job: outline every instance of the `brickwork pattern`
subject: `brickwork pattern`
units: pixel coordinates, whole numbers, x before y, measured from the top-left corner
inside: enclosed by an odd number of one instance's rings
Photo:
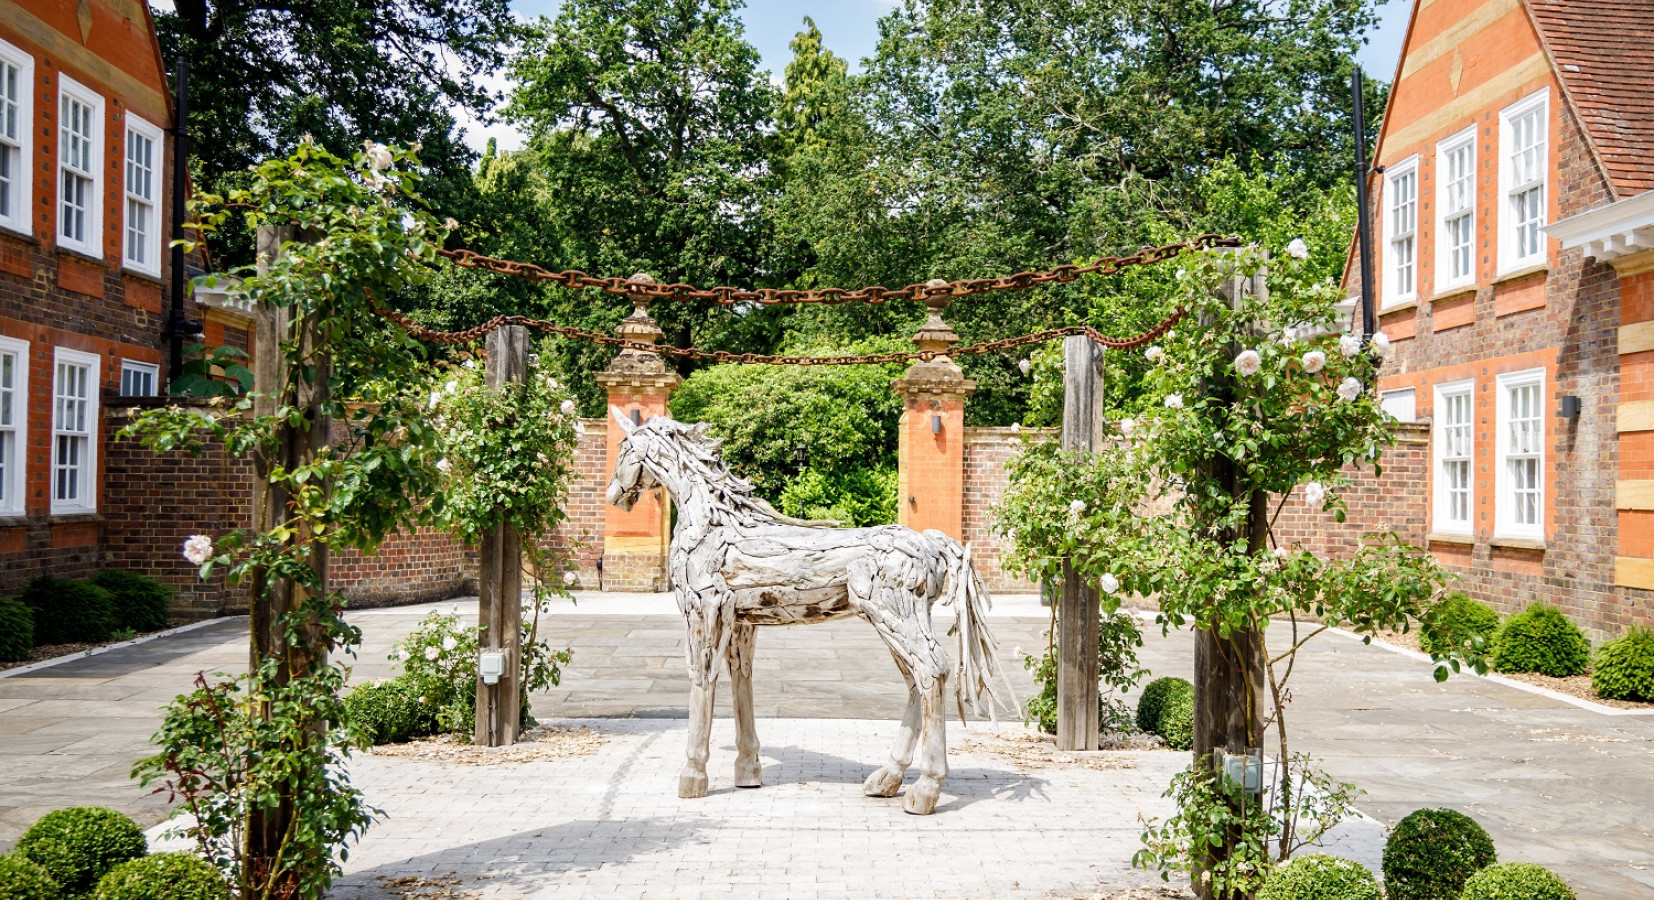
[[[1278,546],[1303,548],[1326,558],[1347,558],[1370,533],[1392,531],[1413,545],[1424,546],[1429,525],[1428,480],[1430,467],[1429,426],[1425,424],[1406,424],[1399,426],[1397,443],[1381,456],[1382,477],[1375,477],[1372,467],[1345,469],[1353,483],[1336,491],[1346,504],[1348,513],[1345,523],[1338,523],[1333,514],[1307,504],[1301,487],[1285,500],[1275,521],[1274,534]]]
[[[607,421],[603,419],[583,419],[584,433],[577,444],[573,464],[574,478],[570,486],[565,511],[567,518],[554,532],[542,541],[542,547],[557,558],[573,558],[577,580],[574,587],[578,589],[597,589],[599,582],[598,565],[603,556],[603,539],[607,504],[605,494],[610,475],[607,464]]]
[[[963,542],[970,544],[973,563],[990,592],[1025,592],[1038,590],[1037,585],[1004,570],[1000,560],[1007,544],[1004,537],[993,532],[995,507],[1001,500],[1008,484],[1007,464],[1023,449],[1022,439],[1037,440],[1054,434],[1048,430],[1025,430],[1019,435],[1008,428],[996,427],[967,427],[963,451]]]

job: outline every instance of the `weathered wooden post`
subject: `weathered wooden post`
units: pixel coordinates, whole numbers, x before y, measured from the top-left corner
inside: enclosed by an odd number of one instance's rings
[[[313,317],[300,317],[295,324],[292,307],[260,304],[255,312],[254,365],[254,415],[269,416],[285,405],[304,410],[300,425],[286,418],[276,427],[274,450],[255,454],[254,532],[265,533],[289,519],[290,491],[269,481],[272,471],[291,471],[312,464],[321,448],[329,443],[331,421],[320,409],[329,397],[330,357],[320,350],[319,322]],[[250,666],[255,672],[267,659],[276,659],[278,684],[299,676],[326,662],[326,648],[314,624],[300,644],[291,643],[282,619],[301,607],[307,597],[306,588],[287,579],[271,578],[265,571],[255,571],[250,580]],[[251,812],[246,839],[249,860],[274,865],[295,811],[292,799],[284,797],[274,809],[258,807]],[[257,262],[262,276],[296,233],[292,227],[261,226],[257,233]],[[291,542],[309,545],[310,566],[318,573],[321,592],[326,592],[328,552],[302,524]],[[299,352],[313,363],[313,377],[294,379],[281,345],[284,340],[297,341]],[[257,704],[256,713],[268,719],[270,707],[267,701]]]
[[[479,746],[506,746],[516,742],[520,724],[522,567],[521,536],[511,524],[499,523],[483,533],[480,543],[479,599],[479,669],[476,698],[474,741]],[[489,388],[496,391],[526,381],[529,345],[527,329],[516,324],[495,328],[487,337],[486,381]]]
[[[1196,761],[1206,760],[1218,778],[1219,756],[1256,753],[1260,748],[1263,726],[1264,669],[1261,636],[1256,628],[1233,629],[1226,638],[1211,630],[1196,630],[1195,643],[1193,755]],[[1218,539],[1229,544],[1244,537],[1250,553],[1259,553],[1268,545],[1268,497],[1259,491],[1247,496],[1248,516],[1240,531],[1229,530]],[[1226,456],[1217,455],[1210,461],[1209,476],[1237,500],[1241,489],[1238,466]],[[1248,293],[1266,296],[1266,274],[1260,273],[1249,278],[1237,277],[1227,280],[1219,290],[1234,306]],[[1232,402],[1236,392],[1231,378],[1220,378],[1205,385],[1207,394],[1222,403]],[[1226,858],[1242,836],[1237,829],[1232,829],[1224,846],[1213,850],[1208,863]],[[1197,870],[1192,880],[1193,891],[1204,900],[1212,900],[1216,896]],[[1231,357],[1240,349],[1230,347]]]
[[[1097,585],[1082,577],[1065,560],[1063,586],[1057,613],[1058,678],[1057,747],[1062,750],[1096,750],[1100,728],[1098,675],[1099,597]],[[1103,448],[1103,394],[1099,386],[1104,350],[1085,335],[1074,335],[1064,339],[1065,384],[1061,442],[1062,450],[1095,452]]]

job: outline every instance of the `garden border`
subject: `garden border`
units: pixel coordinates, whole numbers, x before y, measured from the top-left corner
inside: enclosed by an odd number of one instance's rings
[[[110,651],[139,645],[159,638],[196,630],[211,624],[238,619],[245,620],[247,615],[232,615],[204,619],[178,626],[152,632],[127,640],[102,645],[88,650],[42,660],[0,671],[0,679],[19,676],[55,666],[64,662],[96,656]]]
[[[1504,677],[1495,673],[1480,675],[1466,669],[1458,674],[1481,678],[1506,686],[1562,702],[1599,714],[1612,717],[1633,717],[1654,716],[1654,709],[1621,709],[1600,704],[1557,691]],[[1422,661],[1434,663],[1432,658],[1426,654],[1389,643],[1375,637],[1370,644],[1392,652]],[[1332,632],[1358,642],[1363,641],[1367,636],[1333,627]]]

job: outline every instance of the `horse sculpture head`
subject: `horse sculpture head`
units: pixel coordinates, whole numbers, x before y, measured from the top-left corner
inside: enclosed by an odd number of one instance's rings
[[[634,424],[630,417],[611,407],[612,418],[625,435],[620,443],[611,481],[606,492],[607,503],[629,512],[643,492],[657,486],[659,481],[647,462],[656,442],[648,438],[657,421],[668,421],[656,416],[643,425]]]

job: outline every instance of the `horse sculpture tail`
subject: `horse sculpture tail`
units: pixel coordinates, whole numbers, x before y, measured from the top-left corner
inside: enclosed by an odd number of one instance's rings
[[[991,606],[991,600],[972,564],[969,545],[962,545],[933,528],[923,533],[941,552],[945,560],[946,574],[942,602],[955,608],[956,620],[948,635],[958,637],[958,650],[954,676],[956,700],[962,721],[966,721],[966,706],[977,716],[986,714],[997,728],[997,711],[1002,704],[1014,714],[1019,708],[1009,681],[998,664],[996,654],[997,644],[988,628],[986,614]],[[994,683],[998,678],[1005,690],[1003,698]]]

